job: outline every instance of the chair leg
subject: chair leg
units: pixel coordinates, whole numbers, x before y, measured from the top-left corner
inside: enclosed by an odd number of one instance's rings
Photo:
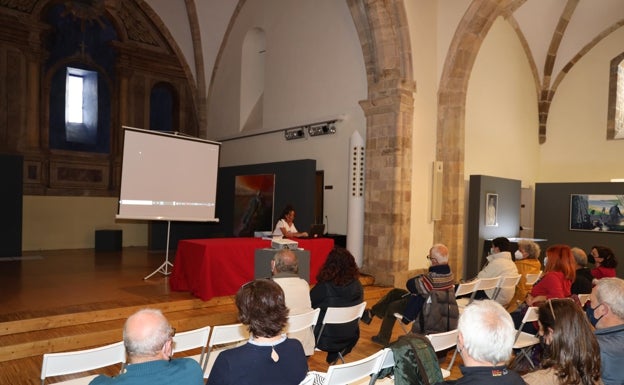
[[[458,353],[457,348],[455,348],[451,361],[447,369],[450,372],[453,365],[455,361],[457,353]]]

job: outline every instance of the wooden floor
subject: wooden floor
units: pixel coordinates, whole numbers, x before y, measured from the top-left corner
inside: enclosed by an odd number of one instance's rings
[[[120,252],[96,252],[92,249],[27,252],[19,259],[0,258],[0,384],[40,384],[42,353],[75,350],[121,341],[121,328],[126,317],[138,309],[147,306],[157,307],[164,311],[172,324],[179,332],[206,325],[216,325],[236,322],[236,309],[232,297],[223,297],[202,301],[186,292],[170,291],[167,277],[159,273],[146,280],[143,278],[158,268],[165,258],[164,252],[151,252],[144,248],[125,248]],[[353,352],[346,356],[347,362],[366,357],[382,348],[371,341],[380,326],[380,320],[376,319],[369,325],[361,324],[361,338]],[[389,288],[366,286],[364,299],[371,304],[380,298]],[[325,354],[320,351],[309,359],[310,370],[326,371]],[[451,378],[456,378],[460,375],[457,363],[453,368]],[[68,379],[73,376],[52,378],[47,383]],[[394,331],[396,337],[403,332],[397,325]],[[114,375],[114,368],[100,372]]]

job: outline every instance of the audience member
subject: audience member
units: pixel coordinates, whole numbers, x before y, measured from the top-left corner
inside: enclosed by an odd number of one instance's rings
[[[591,271],[592,275],[595,279],[599,279],[607,277],[616,277],[616,271],[617,261],[615,257],[614,253],[611,248],[603,246],[593,246],[591,250],[591,254],[595,262],[595,267]]]
[[[463,364],[460,368],[463,376],[457,380],[446,381],[439,384],[453,384],[460,385],[464,384],[511,385],[524,385],[524,382],[518,373],[507,368],[505,364],[511,356],[516,333],[510,314],[498,303],[491,300],[473,301],[465,308],[460,316],[458,324],[458,331],[457,350],[463,359]]]
[[[518,273],[522,275],[516,287],[514,296],[508,304],[507,309],[510,312],[515,311],[524,300],[529,292],[532,286],[526,284],[526,274],[539,274],[542,269],[542,265],[538,258],[539,258],[541,250],[540,246],[536,242],[529,240],[523,239],[518,242],[518,250],[514,253],[516,268],[517,266]]]
[[[294,207],[290,205],[287,205],[282,212],[279,221],[278,221],[272,234],[273,236],[294,237],[307,237],[309,233],[305,232],[298,232],[298,231],[294,224],[295,212]]]
[[[526,298],[524,305],[520,306],[512,315],[516,327],[520,326],[527,306],[537,306],[549,299],[558,298],[565,298],[571,296],[571,287],[572,283],[575,279],[576,264],[572,255],[571,249],[566,245],[552,245],[546,251],[546,255],[544,259],[544,273],[541,279],[535,284]],[[525,324],[524,331],[531,333],[537,332],[536,328],[531,324]]]
[[[348,250],[340,247],[335,247],[328,255],[325,262],[317,275],[317,284],[310,290],[310,295],[312,307],[321,309],[314,333],[317,340],[317,347],[322,350],[328,352],[326,359],[328,363],[334,363],[339,357],[338,353],[345,355],[350,352],[357,342],[360,334],[358,320],[345,324],[334,324],[325,326],[322,335],[319,340],[319,334],[326,311],[328,307],[348,307],[363,303],[363,288],[359,280],[359,271],[354,258]]]
[[[294,339],[287,338],[281,331],[286,327],[288,312],[284,299],[284,292],[277,283],[267,279],[258,279],[243,285],[236,294],[236,303],[239,313],[239,320],[248,327],[250,334],[250,340],[244,345],[222,351],[216,359],[207,381],[207,385],[277,385],[281,384],[286,385],[299,384],[305,377],[308,370],[307,359],[300,342]],[[182,383],[173,381],[170,383]]]
[[[569,299],[550,299],[539,307],[539,334],[544,343],[544,350],[540,369],[524,375],[523,378],[528,385],[565,385],[569,384],[590,385],[602,384],[600,377],[600,363],[599,346],[585,315],[577,303]]]
[[[602,365],[602,379],[605,385],[620,385],[624,384],[624,280],[617,278],[605,278],[598,280],[594,288],[590,297],[590,306],[588,307],[589,317],[596,329],[595,332],[600,348],[600,354]]]
[[[286,306],[289,310],[289,315],[296,315],[308,312],[312,310],[309,292],[310,289],[308,283],[298,275],[298,263],[296,255],[290,250],[286,249],[282,249],[276,253],[271,263],[272,271],[272,279],[281,287],[284,292]],[[289,337],[297,339],[302,343],[306,355],[309,356],[314,353],[315,343],[313,332],[311,328],[308,330],[303,330],[293,333],[289,333]]]
[[[587,254],[581,248],[575,247],[571,249],[576,265],[576,277],[571,287],[571,294],[586,294],[591,293],[593,285],[592,283],[593,277],[590,270],[587,266],[588,259],[587,258]]]
[[[513,262],[510,250],[510,243],[508,239],[504,237],[499,237],[492,240],[492,246],[490,250],[490,254],[487,258],[487,265],[478,273],[477,278],[490,278],[508,276],[514,276],[518,274],[517,265]],[[497,302],[505,306],[509,303],[514,295],[515,288],[502,288],[496,299]],[[489,289],[484,292],[480,290],[475,295],[475,299],[492,298],[496,289]]]
[[[127,319],[123,329],[123,338],[126,349],[128,364],[124,372],[116,377],[110,377],[103,375],[99,375],[90,382],[91,385],[108,384],[131,385],[145,384],[154,385],[168,385],[174,383],[179,383],[200,385],[204,383],[202,369],[196,361],[190,358],[184,358],[172,359],[173,349],[173,338],[175,331],[160,310],[154,309],[142,309],[132,315]]]
[[[459,314],[454,294],[454,277],[448,264],[448,248],[442,244],[437,244],[430,248],[427,258],[432,262],[427,274],[419,275],[408,280],[405,284],[409,291],[397,288],[392,289],[370,309],[366,310],[362,318],[363,322],[369,324],[374,316],[382,318],[382,322],[379,333],[372,337],[373,342],[385,346],[389,344],[394,324],[396,319],[393,313],[402,313],[404,317],[404,323],[412,322],[418,317],[414,330],[422,334],[442,332],[455,329],[457,324],[457,319]],[[439,294],[435,302],[437,307],[425,309],[425,303],[431,303],[430,295]]]

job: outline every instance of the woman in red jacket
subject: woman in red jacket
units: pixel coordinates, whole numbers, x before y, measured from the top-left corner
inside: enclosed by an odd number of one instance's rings
[[[544,276],[535,284],[525,300],[526,304],[530,306],[537,306],[548,299],[555,298],[563,298],[571,296],[571,286],[575,279],[576,271],[576,265],[573,255],[569,246],[565,245],[552,245],[546,251],[546,256],[544,260]]]
[[[614,252],[609,247],[601,246],[593,246],[591,250],[591,254],[594,259],[595,263],[595,267],[591,271],[592,276],[596,279],[599,279],[607,277],[616,277],[616,270],[617,262],[615,258]]]

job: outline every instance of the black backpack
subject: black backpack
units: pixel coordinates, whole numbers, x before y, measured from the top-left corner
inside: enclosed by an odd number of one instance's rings
[[[410,334],[400,336],[397,341],[393,342],[389,345],[393,352],[395,364],[389,371],[383,371],[379,374],[379,378],[392,374],[394,374],[394,385],[432,385],[443,380],[441,371],[436,353],[428,338],[420,334],[408,333]]]

